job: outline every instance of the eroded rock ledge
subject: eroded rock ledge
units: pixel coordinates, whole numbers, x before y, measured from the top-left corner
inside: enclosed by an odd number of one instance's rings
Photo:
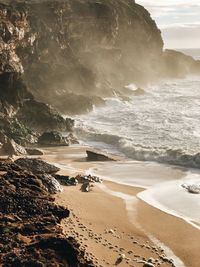
[[[46,183],[47,177],[45,178],[43,173],[37,175],[32,173],[18,164],[7,161],[1,161],[0,164],[0,248],[0,264],[7,267],[10,266],[32,266],[36,267],[49,266],[70,266],[85,267],[94,266],[92,262],[87,262],[84,258],[84,252],[78,249],[78,245],[74,239],[64,237],[60,223],[62,219],[68,217],[70,213],[68,209],[54,204],[54,199],[49,192],[53,185],[51,182]],[[52,170],[54,167],[47,164],[44,171]],[[41,168],[37,168],[37,172],[41,172]]]

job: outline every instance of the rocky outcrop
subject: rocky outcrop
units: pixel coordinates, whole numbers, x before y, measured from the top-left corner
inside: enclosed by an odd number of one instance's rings
[[[46,146],[69,146],[69,142],[67,138],[65,137],[60,133],[55,131],[50,131],[52,132],[46,132],[41,135],[38,139],[38,143],[41,145]]]
[[[53,165],[47,163],[43,161],[38,159],[24,158],[20,158],[15,161],[15,164],[22,168],[22,169],[26,170],[35,174],[54,174],[60,170],[59,168]]]
[[[186,189],[189,193],[196,194],[200,194],[200,184],[183,184],[182,187]]]
[[[1,139],[3,138],[5,141],[5,137],[12,139],[19,144],[24,145],[27,143],[33,143],[37,140],[35,132],[33,131],[16,118],[14,117],[10,117],[2,113],[1,115],[0,113],[0,127]],[[4,142],[2,139],[1,142],[3,141]],[[4,139],[3,137],[4,135]]]
[[[200,60],[195,60],[190,56],[188,56],[180,52],[172,50],[168,50],[168,49],[164,51],[163,56],[163,77],[176,78],[183,78],[188,75],[191,74],[200,74]]]
[[[53,108],[46,104],[36,101],[33,96],[28,90],[27,87],[23,81],[20,73],[6,73],[0,73],[0,142],[4,144],[4,150],[8,153],[11,146],[4,139],[14,139],[8,142],[16,142],[16,143],[13,147],[19,145],[25,145],[29,144],[36,143],[38,135],[48,130],[56,130],[60,131],[71,132],[73,128],[74,121],[68,118],[66,119]]]
[[[22,1],[0,0],[0,115],[6,116],[6,121],[10,121],[10,128],[2,133],[20,144],[37,142],[37,137],[46,131],[58,131],[71,132],[74,124],[73,120],[64,118],[59,112],[63,114],[82,113],[92,110],[94,105],[103,105],[105,97],[119,96],[122,100],[129,100],[129,96],[135,93],[124,87],[133,82],[139,87],[152,80],[165,77],[181,77],[189,73],[200,73],[200,63],[180,53],[168,50],[163,53],[163,43],[160,31],[146,9],[131,0],[86,0]],[[135,94],[141,94],[138,90]],[[0,129],[6,129],[5,125]],[[0,117],[0,126],[2,121]]]
[[[73,120],[69,118],[65,119],[62,115],[53,108],[47,104],[42,103],[35,100],[29,100],[24,102],[22,106],[18,111],[16,115],[17,118],[31,129],[38,132],[42,133],[46,131],[62,131],[67,132],[72,131],[74,125],[74,121]]]
[[[96,176],[86,175],[78,175],[75,177],[68,177],[70,176],[56,174],[56,175],[53,176],[61,183],[59,184],[70,186],[76,186],[78,184],[83,184],[87,183],[91,184],[98,183],[102,183],[103,181],[103,180]]]
[[[11,73],[0,73],[0,142],[6,147],[6,154],[8,151],[8,145],[5,139],[14,139],[8,142],[16,142],[16,145],[26,145],[36,143],[38,135],[48,130],[54,130],[67,132],[71,132],[73,128],[74,123],[73,119],[65,118],[62,115],[49,105],[36,101],[33,96],[28,90],[27,87],[23,81],[20,73]]]
[[[56,1],[34,1],[28,2],[14,1],[1,1],[0,8],[0,30],[1,34],[0,47],[1,62],[0,72],[9,76],[18,73],[22,74],[23,81],[37,100],[50,104],[66,112],[83,112],[91,109],[93,104],[102,104],[101,96],[114,95],[114,91],[131,82],[142,83],[155,77],[158,73],[158,63],[162,53],[163,43],[160,32],[147,11],[141,6],[130,0],[108,1],[102,0],[96,1],[92,0],[80,1],[82,0]],[[17,92],[14,101],[18,100],[19,96]],[[30,98],[29,94],[26,98]]]
[[[108,153],[104,153],[100,151],[94,150],[87,150],[86,152],[87,156],[87,160],[90,161],[116,161],[117,159],[112,156],[107,154]]]
[[[73,238],[66,238],[63,232],[60,224],[63,219],[69,217],[70,213],[68,209],[54,204],[54,198],[50,195],[51,189],[55,194],[55,182],[51,176],[42,175],[39,176],[23,170],[19,166],[17,170],[17,165],[10,162],[2,162],[10,170],[5,174],[0,176],[0,265],[4,267],[11,266],[65,266],[90,267],[95,266],[92,262],[88,263],[84,255],[84,251],[80,251],[79,246]]]
[[[38,144],[42,145],[43,146],[68,146],[72,144],[78,144],[78,141],[76,137],[71,133],[66,136],[63,136],[60,132],[52,131],[50,132],[44,132],[38,139]]]

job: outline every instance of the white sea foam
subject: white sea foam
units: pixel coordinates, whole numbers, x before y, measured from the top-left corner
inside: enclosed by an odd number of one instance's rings
[[[133,222],[135,226],[146,234],[153,243],[159,247],[163,247],[162,248],[169,259],[172,259],[176,267],[185,267],[185,265],[179,257],[177,257],[171,249],[163,243],[161,242],[154,236],[153,235],[146,232],[137,221],[137,207],[138,199],[134,196],[128,195],[130,194],[126,194],[119,192],[110,190],[110,189],[103,184],[100,184],[99,187],[103,190],[109,194],[117,197],[123,200],[125,204],[127,212],[128,212],[129,219],[132,224]]]
[[[183,80],[176,80],[169,82],[164,82],[158,85],[145,88],[146,94],[139,96],[135,96],[129,101],[123,101],[113,98],[107,100],[104,107],[94,109],[92,113],[76,117],[76,130],[79,137],[88,143],[93,143],[97,146],[117,151],[135,160],[153,161],[195,168],[200,168],[200,138],[200,126],[199,122],[200,106],[200,79],[195,77],[190,78]]]
[[[200,173],[193,173],[189,171],[184,178],[178,180],[174,180],[166,182],[164,181],[138,194],[138,197],[146,202],[151,205],[167,213],[183,219],[194,227],[200,230],[200,195],[192,194],[188,193],[186,189],[182,187],[183,183],[187,183],[195,185],[200,183]]]
[[[129,101],[122,101],[119,99],[107,99],[104,107],[94,109],[94,111],[88,114],[76,117],[77,122],[76,127],[78,136],[84,141],[95,145],[105,150],[124,154],[129,158],[136,160],[143,161],[149,177],[145,177],[145,175],[134,171],[135,164],[132,169],[132,175],[126,171],[126,167],[130,170],[132,162],[123,168],[112,165],[113,169],[104,166],[104,170],[99,169],[96,174],[100,174],[105,178],[113,179],[118,182],[142,187],[149,189],[138,195],[143,199],[149,203],[176,216],[183,218],[198,229],[200,220],[200,195],[195,195],[188,193],[186,189],[181,186],[186,182],[190,182],[199,183],[200,179],[199,173],[190,172],[183,178],[177,180],[174,176],[171,180],[170,175],[169,168],[164,176],[159,172],[160,177],[154,175],[155,171],[148,169],[148,162],[166,163],[170,165],[178,165],[185,168],[195,168],[200,169],[200,125],[199,121],[200,117],[200,79],[196,77],[190,77],[184,80],[177,79],[172,81],[163,82],[158,85],[144,88],[147,93],[139,96],[135,96]],[[111,174],[116,167],[118,173],[114,171],[114,175]]]
[[[110,180],[120,184],[124,184],[143,188],[145,189],[136,196],[154,207],[155,207],[172,215],[183,219],[194,227],[200,230],[200,194],[192,194],[187,191],[188,190],[181,185],[186,184],[199,185],[200,181],[200,171],[196,170],[179,169],[169,165],[164,165],[156,163],[131,161],[125,162],[112,162],[100,164],[94,168],[90,168],[89,172],[94,175],[97,175],[106,180]]]

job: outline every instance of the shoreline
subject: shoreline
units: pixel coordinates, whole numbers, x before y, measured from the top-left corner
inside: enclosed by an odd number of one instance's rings
[[[139,162],[122,161],[116,162],[92,162],[86,161],[86,147],[76,145],[71,147],[55,147],[43,148],[44,154],[41,159],[60,168],[59,174],[64,175],[75,176],[79,174],[89,174],[89,170],[97,171],[102,169],[113,175],[111,181],[106,180],[101,184],[96,184],[90,193],[83,193],[80,189],[80,184],[76,186],[63,186],[63,192],[59,193],[55,195],[55,204],[70,211],[71,216],[61,221],[64,236],[69,239],[73,237],[77,240],[81,250],[86,256],[86,261],[95,263],[97,267],[115,266],[121,254],[124,257],[119,266],[132,266],[136,267],[145,266],[145,262],[153,265],[151,267],[161,266],[164,267],[172,266],[181,267],[199,267],[199,251],[200,231],[195,228],[183,219],[176,217],[154,207],[140,199],[138,196],[147,190],[144,188],[127,185],[119,183],[119,178],[126,180],[128,172],[124,172],[123,165],[126,169],[129,163],[131,167],[131,180],[142,170],[142,174],[141,178],[148,173],[148,179],[152,179],[149,171],[152,167],[151,163],[143,164]],[[171,168],[171,174],[169,171],[169,167],[160,165],[157,170],[153,163],[153,169],[154,179],[153,184],[157,182],[157,178],[173,175],[177,178],[181,178],[183,174],[182,171],[177,172],[177,168]],[[37,156],[29,158],[39,158]],[[115,168],[119,164],[119,169]]]
[[[64,187],[64,191],[56,196],[56,203],[58,204],[67,205],[71,213],[70,219],[64,220],[62,225],[67,236],[73,236],[77,238],[81,245],[81,248],[85,250],[88,257],[87,260],[92,260],[99,266],[114,266],[120,254],[124,254],[125,258],[120,266],[141,266],[142,261],[147,261],[151,258],[158,262],[164,267],[171,266],[169,263],[164,263],[160,258],[164,253],[161,248],[156,248],[155,245],[144,232],[133,224],[127,214],[125,205],[123,200],[118,197],[105,193],[98,185],[89,194],[80,192],[79,187]],[[129,191],[136,194],[139,191],[129,187]],[[109,187],[113,185],[117,186],[112,183],[109,183]],[[71,226],[69,231],[69,222],[71,222]]]
[[[182,184],[186,182],[185,178],[190,175],[198,175],[198,179],[200,175],[197,170],[174,166],[161,164],[154,162],[146,162],[134,161],[129,159],[125,159],[122,157],[120,161],[111,161],[105,162],[97,161],[95,162],[86,160],[86,150],[91,148],[87,146],[74,145],[76,146],[64,148],[66,152],[63,158],[63,147],[60,151],[62,155],[58,155],[54,158],[47,156],[44,158],[60,168],[61,168],[61,173],[66,173],[73,176],[82,173],[97,176],[104,180],[113,182],[121,185],[125,185],[137,188],[141,188],[141,192],[137,197],[151,206],[158,209],[163,212],[181,219],[199,230],[200,218],[195,221],[192,217],[182,214],[174,207],[167,206],[154,197],[151,191],[156,191],[157,187],[161,183],[167,186],[170,182]],[[198,197],[198,195],[190,194],[181,187],[186,202],[192,197]],[[48,151],[52,149],[49,147]],[[167,182],[164,184],[163,180]],[[136,179],[135,176],[139,176]],[[157,190],[160,190],[159,186]],[[176,200],[180,202],[180,199]],[[169,188],[170,193],[171,188]]]
[[[127,237],[134,229],[134,234],[145,237],[145,241],[150,242],[150,239],[154,240],[154,243],[161,244],[166,247],[169,253],[174,253],[173,257],[177,262],[175,266],[182,267],[198,267],[200,263],[198,257],[198,246],[200,239],[200,232],[182,219],[166,213],[152,206],[137,198],[136,197],[137,193],[142,192],[144,189],[132,186],[115,183],[112,181],[105,181],[104,184],[107,189],[105,190],[100,186],[96,186],[93,193],[81,193],[74,188],[67,187],[66,196],[63,196],[63,192],[56,197],[56,202],[59,204],[66,205],[76,213],[81,207],[82,213],[78,216],[80,221],[84,222],[89,222],[96,212],[87,207],[87,215],[84,210],[84,206],[88,201],[94,205],[98,205],[98,209],[101,209],[101,213],[105,212],[104,207],[107,211],[107,201],[112,198],[112,204],[108,213],[108,215],[116,204],[122,202],[124,207],[119,209],[121,213],[123,209],[123,217],[126,218],[123,222],[120,223],[120,227],[126,226],[125,232],[126,231]],[[62,174],[67,174],[71,175],[78,174],[82,167],[82,171],[94,168],[97,163],[84,161],[80,156],[84,154],[85,147],[80,147],[65,149],[66,157],[65,159],[62,158],[59,166],[61,168],[64,160],[69,169],[60,170]],[[137,218],[127,226],[126,220],[128,215],[122,195],[128,195],[133,198],[134,196],[138,205],[134,215],[129,215]],[[74,150],[79,151],[80,154],[75,156],[74,158],[69,156]],[[100,255],[101,248],[98,247],[96,256],[96,260],[101,258]],[[98,203],[98,200],[93,196],[98,193],[98,197],[103,198],[102,203]],[[50,160],[52,164],[55,158],[46,156],[43,157],[48,161]],[[97,229],[93,229],[94,233],[98,231],[98,223],[93,219],[94,224]],[[88,240],[82,240],[83,244],[87,247]],[[67,194],[70,189],[71,202]],[[75,233],[80,231],[76,224]],[[103,223],[104,227],[108,219],[106,217]],[[108,266],[113,264],[113,258],[112,258],[112,262],[108,262]],[[79,196],[79,201],[75,195],[75,191]],[[143,256],[145,259],[149,259],[147,255]],[[116,258],[116,253],[115,251],[113,256],[111,256]],[[57,163],[59,160],[59,156],[57,155]],[[67,163],[66,158],[70,159]],[[188,244],[188,240],[190,240],[190,245]],[[145,252],[142,250],[141,255]],[[126,262],[125,266],[130,263]],[[110,189],[114,194],[110,193]],[[162,263],[161,266],[165,266]]]

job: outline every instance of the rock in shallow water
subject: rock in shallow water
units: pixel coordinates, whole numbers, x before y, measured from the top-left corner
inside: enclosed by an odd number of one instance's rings
[[[189,193],[196,194],[200,194],[200,185],[199,184],[195,185],[194,184],[190,185],[184,184],[181,186],[186,189]]]
[[[87,160],[90,161],[115,161],[115,159],[109,155],[100,151],[92,150],[88,150],[86,151],[87,155]]]

